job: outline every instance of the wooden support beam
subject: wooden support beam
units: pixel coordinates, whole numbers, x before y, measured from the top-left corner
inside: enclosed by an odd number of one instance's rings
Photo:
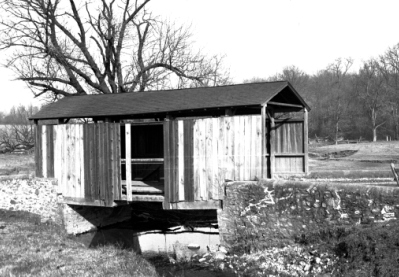
[[[107,207],[107,206],[104,200],[89,200],[85,198],[73,197],[63,197],[63,199],[62,203],[71,205],[88,206],[96,206]],[[108,206],[109,207],[123,206],[126,205],[126,202],[113,202],[112,204]]]
[[[306,175],[309,171],[308,160],[309,159],[308,156],[308,112],[306,108],[304,108],[304,119],[303,128],[303,132],[304,148],[303,146],[305,156],[304,157],[304,171]]]
[[[164,196],[160,195],[132,195],[132,199],[129,201],[134,202],[164,202]],[[127,200],[125,195],[123,195],[122,198],[122,200]],[[126,203],[125,201],[124,203]]]
[[[154,158],[142,159],[136,158],[138,159],[131,159],[131,164],[162,164],[164,163],[164,159],[162,158]],[[121,159],[121,163],[123,164],[126,163],[126,159]]]
[[[170,203],[170,207],[171,209],[180,210],[216,210],[221,208],[221,201],[219,200],[210,200],[206,201],[202,201],[188,202],[184,202]]]
[[[125,140],[126,160],[126,189],[127,201],[132,201],[132,186],[131,182],[132,178],[131,171],[131,126],[129,123],[125,124]]]
[[[294,104],[284,103],[269,101],[268,103],[269,105],[273,105],[287,107],[291,107],[296,108],[303,109],[303,105]]]
[[[263,179],[268,177],[267,159],[267,133],[266,118],[266,114],[267,104],[265,104],[261,109],[261,130],[262,134],[261,139],[261,178],[263,178]]]

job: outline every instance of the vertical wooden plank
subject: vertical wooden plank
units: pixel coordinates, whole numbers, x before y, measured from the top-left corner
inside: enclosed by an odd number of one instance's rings
[[[244,180],[250,180],[251,178],[251,162],[252,156],[251,158],[252,134],[252,116],[245,116],[244,119],[244,154],[244,165],[245,163],[244,170]]]
[[[74,197],[74,192],[73,177],[73,173],[71,170],[73,164],[74,166],[74,139],[72,136],[73,125],[68,124],[67,126],[66,124],[66,134],[67,138],[66,143],[66,153],[65,157],[66,163],[66,196],[70,197]]]
[[[189,202],[193,202],[194,200],[194,151],[193,130],[194,120],[184,120],[184,146],[185,158],[184,162],[185,176],[184,175],[185,181],[185,200]]]
[[[57,192],[57,193],[61,193],[60,178],[59,174],[60,170],[59,171],[60,157],[60,150],[58,136],[58,125],[54,125],[53,128],[53,139],[54,159],[54,178],[58,181]]]
[[[220,158],[218,155],[218,149],[219,127],[219,123],[220,121],[216,118],[212,118],[212,124],[213,128],[212,137],[212,151],[211,155],[212,163],[212,195],[213,199],[219,199],[219,176],[218,172],[221,170],[219,166],[219,162]]]
[[[103,176],[104,160],[104,150],[103,152],[104,144],[103,146],[104,138],[104,124],[102,123],[98,123],[97,128],[98,137],[97,154],[97,177],[96,177],[98,185],[99,200],[103,201],[105,200],[104,189],[104,180]]]
[[[244,167],[243,176],[244,180],[250,180],[250,176],[251,168],[250,169],[251,161],[251,126],[251,116],[243,116],[244,128],[243,133],[244,131],[243,144],[244,163]]]
[[[267,152],[267,139],[268,133],[267,135],[266,120],[266,113],[267,105],[265,104],[261,109],[261,175],[260,177],[264,179],[268,177],[267,158],[266,156]]]
[[[89,130],[89,125],[91,124],[83,124],[82,129],[83,127],[83,134],[82,138],[83,142],[83,160],[84,180],[84,195],[85,199],[89,200],[93,200],[92,198],[90,184],[91,186],[90,177],[90,151],[89,138],[88,140],[89,134],[88,136]]]
[[[206,146],[206,123],[205,119],[201,119],[200,121],[199,119],[200,126],[199,124],[200,130],[200,199],[203,200],[207,200],[207,189],[206,184],[207,186],[206,165],[206,157],[205,159],[206,152],[205,154]]]
[[[170,201],[169,203],[170,195],[170,164],[170,123],[169,119],[166,119],[163,125],[164,143],[164,197],[163,208],[166,209],[170,209]]]
[[[73,189],[71,197],[80,197],[80,186],[78,172],[79,174],[79,163],[78,159],[79,155],[78,148],[78,127],[75,123],[70,125],[71,136],[73,143],[70,151],[70,155],[69,158],[73,157],[72,158],[70,162],[70,167],[69,169],[71,177],[70,181],[70,185],[71,185]]]
[[[204,132],[205,137],[204,152],[204,186],[204,191],[203,195],[205,199],[212,199],[213,195],[212,194],[213,190],[212,177],[213,173],[212,156],[211,158],[212,152],[212,142],[213,134],[212,136],[213,128],[213,123],[211,118],[206,118],[208,119],[204,119],[205,133]]]
[[[250,143],[249,149],[249,153],[250,157],[249,162],[249,180],[255,180],[256,176],[256,167],[255,169],[256,163],[256,150],[255,152],[256,146],[256,116],[251,116],[250,122],[249,123],[250,127],[250,132],[249,145]]]
[[[308,112],[306,108],[304,108],[304,113],[303,132],[303,140],[304,164],[303,169],[305,174],[307,174],[309,172],[308,159]]]
[[[53,178],[54,176],[54,150],[53,131],[53,125],[46,125],[46,141],[47,155],[46,159],[47,159],[46,165],[47,163],[47,177],[49,178]]]
[[[86,187],[85,178],[85,167],[86,165],[84,163],[84,138],[83,129],[84,125],[82,124],[80,124],[78,125],[79,129],[79,145],[80,157],[79,161],[80,169],[80,183],[81,181],[80,188],[80,193],[82,198],[84,198],[86,197],[85,192],[85,185]]]
[[[114,160],[113,155],[113,143],[114,143],[112,135],[113,131],[113,123],[106,123],[106,141],[107,163],[107,168],[106,166],[105,170],[107,173],[106,193],[107,199],[106,197],[106,202],[107,206],[112,206],[113,202],[113,183],[112,168]]]
[[[115,161],[116,170],[115,175],[116,173],[116,182],[117,180],[116,188],[117,188],[116,192],[115,199],[121,200],[121,193],[122,189],[121,184],[121,125],[118,123],[115,129],[116,142],[116,163]]]
[[[303,142],[304,138],[303,134],[304,122],[299,122],[297,125],[297,129],[298,143],[297,141],[298,147],[298,153],[304,153],[304,146]]]
[[[75,182],[75,195],[74,197],[80,198],[82,197],[81,192],[81,185],[80,158],[80,142],[79,144],[80,138],[80,124],[74,124],[74,131],[75,147],[74,151],[75,159],[74,168],[73,166],[74,173],[76,177]]]
[[[256,116],[255,128],[256,130],[256,139],[255,146],[256,146],[255,150],[256,156],[255,163],[256,173],[256,177],[258,180],[262,178],[262,159],[266,159],[264,160],[267,161],[267,157],[262,157],[262,120],[261,116]],[[264,154],[266,155],[267,153],[267,148]]]
[[[178,124],[179,120],[174,120],[173,123],[173,155],[174,161],[173,174],[174,178],[173,185],[173,202],[178,202],[179,200],[179,188],[180,190],[179,181],[179,170],[178,172],[179,166],[179,160],[182,158],[178,155],[179,153],[179,148],[178,141],[179,143]]]
[[[297,127],[298,123],[293,123],[292,126],[291,132],[292,148],[293,153],[299,153],[298,150],[297,139],[298,141],[297,134]]]
[[[57,132],[60,134],[58,135],[60,150],[60,164],[59,171],[60,177],[59,182],[59,186],[61,186],[61,191],[63,195],[66,195],[66,164],[65,166],[66,160],[66,125],[58,125],[57,128]]]
[[[45,178],[47,178],[47,146],[48,148],[47,139],[47,127],[45,124],[42,128],[42,132],[41,137],[42,140],[41,147],[42,167],[42,176]]]
[[[184,168],[185,162],[185,154],[184,133],[184,122],[181,120],[179,120],[178,123],[178,175],[179,188],[178,193],[178,201],[185,201],[185,166]]]
[[[170,195],[169,202],[172,203],[176,202],[177,200],[176,194],[178,193],[178,185],[176,175],[176,166],[177,162],[176,149],[176,121],[171,119],[170,124],[170,132],[169,130],[170,137],[170,141],[169,139],[170,145],[169,147],[170,151],[170,184],[169,191]]]
[[[225,126],[225,122],[224,117],[221,117],[217,119],[218,123],[217,124],[218,132],[216,140],[217,142],[217,176],[216,178],[217,182],[219,188],[224,182],[226,174],[225,159],[225,130],[224,132]]]
[[[116,158],[115,154],[116,150],[116,141],[115,130],[116,124],[112,123],[110,125],[110,169],[111,191],[111,201],[113,202],[114,199],[118,199],[115,197],[117,194],[117,182],[115,173],[116,171],[116,165],[115,167]]]
[[[103,167],[104,173],[104,178],[105,182],[104,183],[104,187],[105,203],[108,207],[109,203],[110,199],[110,179],[109,172],[110,156],[110,152],[109,145],[110,147],[109,138],[109,121],[104,122],[104,157],[105,155],[104,162],[104,169]]]
[[[177,148],[177,121],[175,120],[171,120],[170,123],[170,156],[170,184],[169,191],[170,195],[169,202],[172,203],[177,202],[178,198],[178,188],[179,190],[178,182],[177,169],[178,165]]]
[[[89,181],[88,185],[90,192],[90,196],[92,200],[97,200],[95,188],[95,167],[94,169],[95,162],[94,158],[97,139],[96,141],[95,130],[97,124],[90,124],[88,125],[87,126],[87,135],[88,155],[89,165],[88,172],[89,178],[88,176]]]
[[[194,143],[194,147],[193,151],[194,151],[193,163],[194,173],[194,200],[200,200],[200,195],[201,197],[200,190],[200,179],[201,181],[200,174],[200,139],[201,141],[200,134],[200,126],[199,128],[200,123],[200,119],[197,119],[193,120],[193,134],[194,138],[193,139]]]
[[[272,109],[270,112],[270,177],[273,178],[274,178],[275,170],[276,167],[275,162],[275,144],[276,140],[275,137],[276,129],[274,116],[274,112]]]
[[[225,133],[226,161],[226,167],[227,169],[226,174],[226,178],[230,180],[235,180],[235,167],[234,146],[234,117],[226,117],[225,120]]]
[[[100,142],[99,131],[99,123],[98,125],[97,123],[93,125],[92,136],[91,136],[94,142],[92,146],[92,157],[91,155],[92,163],[92,185],[91,183],[92,194],[95,200],[100,200],[100,192],[99,173],[98,175],[99,169],[99,154],[100,156],[99,149]]]
[[[125,153],[126,161],[126,185],[127,201],[132,201],[132,189],[131,182],[132,178],[131,173],[131,124],[127,123],[126,125],[125,123],[125,140],[126,146],[125,144],[126,155]]]
[[[42,161],[41,154],[41,133],[42,133],[41,129],[42,125],[35,124],[35,167],[36,171],[35,173],[36,177],[43,177],[41,172],[41,159]]]
[[[71,143],[69,135],[69,125],[65,124],[67,125],[62,125],[63,129],[63,173],[64,195],[68,196],[69,192],[68,184],[69,178],[69,163],[68,152],[69,150],[68,145]]]

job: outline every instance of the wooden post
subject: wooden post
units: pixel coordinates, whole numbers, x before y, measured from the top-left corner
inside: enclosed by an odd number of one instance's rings
[[[261,109],[261,130],[262,134],[261,139],[261,178],[265,180],[268,176],[267,175],[268,170],[267,165],[267,135],[266,118],[266,114],[267,104],[265,104]]]
[[[275,111],[271,110],[269,115],[270,117],[270,177],[273,178],[276,170],[275,167],[275,135],[276,129],[275,125],[274,112]]]
[[[132,201],[132,187],[131,182],[132,178],[131,173],[131,124],[127,123],[125,125],[125,139],[126,159],[126,191],[127,201]]]
[[[303,130],[304,148],[303,146],[304,152],[304,170],[305,174],[308,174],[309,169],[308,168],[308,112],[306,108],[304,108],[304,117]]]

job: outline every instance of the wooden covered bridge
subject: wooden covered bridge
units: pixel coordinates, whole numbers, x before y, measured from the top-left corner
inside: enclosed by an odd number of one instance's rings
[[[284,174],[306,174],[308,170],[308,105],[288,82],[282,81],[212,87],[116,94],[75,96],[62,99],[45,107],[31,118],[36,123],[36,177],[56,178],[67,204],[110,207],[137,201],[152,201],[163,202],[164,209],[217,209],[223,196],[222,185],[227,181],[237,181],[258,180]]]

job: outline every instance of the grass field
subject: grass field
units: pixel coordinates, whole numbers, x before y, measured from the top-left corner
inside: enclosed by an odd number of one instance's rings
[[[61,226],[41,223],[39,216],[23,212],[17,212],[0,210],[0,276],[120,276],[133,276],[144,277],[159,276],[156,272],[154,266],[138,255],[131,251],[109,246],[92,249],[85,248],[83,245],[67,237]]]
[[[310,159],[309,160],[310,171],[331,170],[377,170],[390,171],[390,163],[399,163],[399,142],[395,141],[389,142],[380,142],[370,143],[372,142],[353,144],[325,145],[324,146],[316,145],[310,145],[309,150]]]
[[[29,174],[35,172],[34,154],[0,154],[0,176],[3,175]]]

